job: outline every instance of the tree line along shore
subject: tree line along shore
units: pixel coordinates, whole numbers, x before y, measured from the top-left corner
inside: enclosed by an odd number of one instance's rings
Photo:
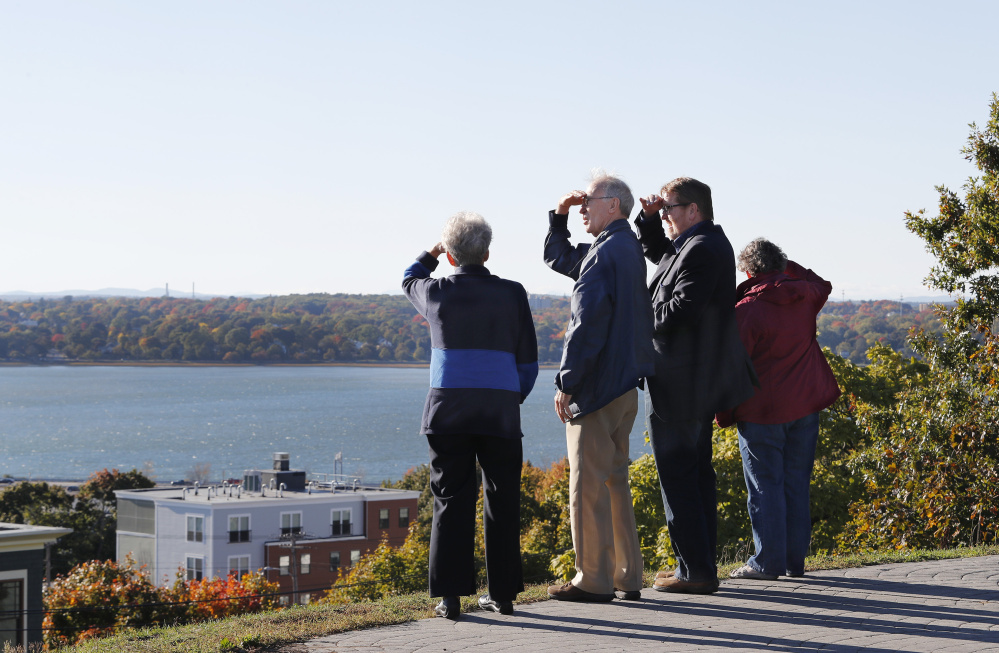
[[[428,363],[431,347],[427,325],[403,296],[378,295],[311,294],[252,299],[218,298],[207,300],[175,298],[74,298],[0,301],[0,363],[188,365],[209,364],[299,364],[411,366]],[[897,301],[830,302],[818,317],[819,344],[857,364],[866,364],[866,351],[877,342],[908,356],[914,355],[906,336],[913,326],[938,334],[941,326],[930,305],[915,306]],[[560,360],[564,333],[569,317],[569,298],[532,295],[532,309],[538,340],[538,362],[553,366]]]

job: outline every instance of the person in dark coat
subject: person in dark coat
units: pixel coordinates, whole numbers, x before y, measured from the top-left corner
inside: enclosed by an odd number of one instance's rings
[[[745,565],[731,572],[731,577],[772,580],[781,575],[802,576],[810,541],[809,487],[818,435],[819,412],[832,404],[840,394],[839,386],[816,340],[816,317],[832,291],[832,284],[789,259],[777,245],[761,237],[749,243],[738,256],[738,268],[749,277],[737,287],[736,316],[742,341],[751,357],[761,383],[754,397],[716,418],[722,427],[736,423],[747,489],[755,552]]]
[[[678,567],[658,572],[653,588],[662,592],[708,594],[718,589],[716,557],[717,527],[716,478],[712,463],[712,427],[715,413],[734,407],[754,394],[755,373],[740,339],[734,313],[736,280],[734,252],[721,227],[714,223],[710,187],[692,178],[677,178],[665,184],[659,193],[641,199],[643,208],[635,222],[645,256],[657,266],[650,285],[654,312],[655,375],[648,379],[650,438],[660,481],[668,530]]]
[[[524,589],[520,545],[520,483],[523,457],[520,406],[533,388],[538,372],[536,333],[526,291],[520,284],[491,275],[484,265],[489,256],[492,229],[480,215],[464,212],[447,221],[440,241],[406,270],[402,286],[407,297],[429,324],[432,346],[430,370],[431,386],[425,404],[420,431],[428,437],[434,510],[430,545],[429,586],[431,596],[443,598],[435,610],[439,616],[457,620],[460,611],[458,597],[476,592],[474,561],[475,508],[477,499],[476,460],[482,471],[486,564],[489,591],[477,601],[485,609],[510,615],[515,596]],[[452,276],[430,278],[443,252],[454,269]]]

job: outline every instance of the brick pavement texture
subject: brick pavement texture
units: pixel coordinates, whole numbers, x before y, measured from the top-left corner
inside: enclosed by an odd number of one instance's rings
[[[281,648],[284,653],[380,652],[393,653],[536,651],[564,653],[634,651],[714,651],[732,653],[747,651],[918,652],[999,652],[999,556],[884,565],[842,570],[810,572],[803,578],[772,581],[728,580],[715,595],[703,596],[663,594],[646,588],[640,601],[585,604],[552,601],[516,606],[512,616],[483,612],[464,613],[457,622],[436,618],[400,625],[337,634]]]

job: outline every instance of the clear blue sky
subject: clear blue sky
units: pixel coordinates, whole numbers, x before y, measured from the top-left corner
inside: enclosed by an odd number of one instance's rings
[[[984,124],[992,91],[999,91],[999,2],[546,2],[92,1],[0,0],[0,219],[5,227],[0,268],[0,291],[162,287],[211,293],[398,292],[403,271],[420,251],[436,242],[443,221],[457,210],[477,210],[494,225],[490,269],[539,293],[569,293],[571,282],[545,268],[541,254],[548,212],[562,193],[585,186],[592,167],[619,173],[639,196],[678,176],[694,176],[713,186],[716,216],[737,249],[756,236],[766,236],[834,283],[834,300],[930,295],[921,283],[933,261],[904,226],[905,210],[936,210],[936,184],[959,189],[976,170],[960,155],[972,121]],[[575,214],[569,221],[576,240],[589,240]]]

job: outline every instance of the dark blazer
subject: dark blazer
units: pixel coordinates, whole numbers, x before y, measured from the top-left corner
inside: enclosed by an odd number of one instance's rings
[[[661,419],[694,419],[710,416],[733,407],[751,397],[758,382],[749,357],[741,341],[735,317],[736,284],[734,251],[721,227],[712,223],[704,223],[676,249],[665,233],[660,219],[646,220],[641,212],[635,222],[645,256],[657,266],[649,287],[653,302],[654,320],[655,375],[648,380],[652,411]]]

